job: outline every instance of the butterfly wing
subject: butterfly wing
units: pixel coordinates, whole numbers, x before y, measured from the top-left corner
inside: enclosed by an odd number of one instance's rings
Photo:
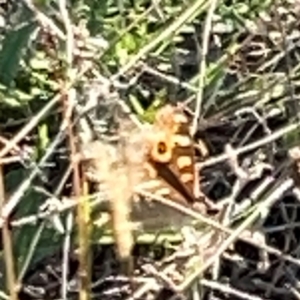
[[[169,195],[164,195],[173,200],[178,201],[183,204],[188,204],[192,205],[195,201],[194,193],[195,177],[195,161],[193,143],[189,130],[189,123],[187,118],[182,111],[175,107],[170,106],[166,106],[159,111],[156,116],[156,121],[153,126],[152,136],[149,143],[148,164],[152,166],[156,171],[156,175],[157,179],[162,180],[161,185],[165,185],[169,187]]]

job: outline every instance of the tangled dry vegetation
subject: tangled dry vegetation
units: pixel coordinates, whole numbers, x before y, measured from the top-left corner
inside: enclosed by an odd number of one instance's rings
[[[0,163],[1,235],[0,297],[4,299],[146,299],[299,299],[299,241],[300,185],[299,88],[299,56],[300,34],[299,30],[300,2],[291,0],[237,1],[189,1],[161,0],[117,1],[78,0],[70,1],[8,1],[1,1],[0,32],[1,39],[0,62]],[[155,217],[159,207],[167,207],[194,220],[193,227],[180,226],[176,231],[164,228],[155,231],[133,230],[130,222],[131,194],[137,187],[138,168],[129,168],[126,160],[121,162],[120,154],[131,142],[131,151],[125,151],[128,159],[138,165],[144,124],[152,124],[159,109],[169,104],[180,106],[191,121],[191,131],[195,142],[196,162],[194,167],[200,175],[199,185],[202,193],[218,207],[227,208],[217,217],[168,200],[154,193],[138,192],[157,204],[157,208],[148,207]],[[118,241],[118,248],[114,247],[110,224],[110,201],[112,197],[121,201],[113,202],[124,218],[116,219],[124,233]],[[128,276],[124,272],[124,265],[132,270]],[[89,163],[94,160],[92,173]]]

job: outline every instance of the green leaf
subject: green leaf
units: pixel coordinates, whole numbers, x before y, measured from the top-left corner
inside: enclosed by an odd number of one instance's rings
[[[15,253],[17,260],[18,270],[22,267],[27,255],[28,255],[30,246],[37,232],[37,224],[29,224],[13,230],[13,238]],[[40,258],[57,250],[61,244],[61,235],[55,230],[46,226],[38,237],[38,245],[35,249],[32,262],[39,260]],[[16,209],[16,212],[14,218],[19,219],[29,215],[36,214],[40,206],[45,201],[45,197],[30,188],[22,198]],[[19,185],[28,175],[29,170],[19,169],[10,172],[5,176],[5,181],[8,191],[14,191]]]
[[[35,21],[33,22],[28,22],[23,24],[8,32],[6,36],[3,41],[3,45],[2,49],[0,53],[0,82],[5,85],[9,86],[16,76],[18,71],[21,58],[22,58],[23,50],[28,44],[30,37],[37,25]]]
[[[12,89],[10,89],[0,84],[0,103],[2,103],[8,106],[13,107],[19,107],[25,104],[31,100],[32,100],[32,96],[21,91],[22,90],[10,88]]]
[[[38,53],[37,55],[30,60],[30,67],[34,70],[40,70],[38,71],[45,70],[49,70],[51,67],[50,61],[47,59],[44,53]]]
[[[40,150],[44,151],[48,145],[50,140],[49,139],[49,129],[47,124],[42,124],[38,129],[39,135],[39,142]]]

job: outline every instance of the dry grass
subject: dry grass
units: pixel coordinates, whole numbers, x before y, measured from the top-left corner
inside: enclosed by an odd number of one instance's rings
[[[95,2],[75,1],[73,5],[62,1],[39,5],[26,0],[15,4],[7,1],[1,30],[0,75],[0,117],[1,143],[0,156],[2,181],[0,185],[2,242],[0,297],[4,299],[237,299],[299,299],[299,188],[297,147],[299,143],[299,79],[299,4],[294,1],[250,1],[248,5],[237,1],[190,1],[175,3],[168,1],[138,1],[135,7],[123,0],[116,4]],[[184,107],[193,121],[192,131],[196,140],[205,141],[209,156],[203,160],[198,154],[197,168],[201,174],[201,189],[217,206],[226,208],[218,218],[206,215],[144,190],[140,175],[140,157],[144,123],[152,121],[158,107],[171,103]],[[165,229],[161,232],[148,232],[131,229],[129,198],[134,193],[150,199],[149,214],[167,208],[194,221],[192,228],[182,228],[181,232]],[[114,238],[108,225],[107,202],[114,198],[114,211],[121,212],[112,218],[118,233],[115,237],[121,258],[132,254],[134,261],[131,279],[122,275],[112,242]],[[94,152],[103,183],[93,187],[81,162]],[[123,163],[124,149],[127,160],[134,161],[134,169]],[[98,142],[95,152],[89,141],[94,139]],[[129,148],[124,147],[124,141],[132,143]],[[131,130],[124,129],[129,119]]]

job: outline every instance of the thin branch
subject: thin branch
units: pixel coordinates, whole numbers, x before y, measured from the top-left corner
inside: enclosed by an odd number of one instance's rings
[[[291,124],[285,127],[274,132],[274,133],[260,139],[248,145],[246,145],[237,149],[235,149],[235,153],[238,155],[254,150],[258,148],[266,145],[282,137],[287,134],[292,132],[297,129],[300,125],[300,123],[294,123],[296,124]],[[222,162],[230,158],[227,153],[219,155],[220,156],[210,158],[205,161],[198,164],[199,169],[217,164]]]
[[[193,218],[229,235],[235,234],[233,230],[222,225],[218,222],[212,219],[205,217],[191,209],[183,206],[176,202],[172,201],[160,196],[149,193],[144,191],[140,188],[137,188],[137,192],[144,196],[169,206]],[[283,254],[280,250],[270,246],[260,244],[251,238],[240,235],[238,239],[249,243],[254,246],[264,250],[279,257],[284,260],[288,261],[297,265],[300,266],[300,259],[295,258],[290,255]],[[285,190],[287,190],[293,186],[293,183],[291,179],[287,179],[286,181],[280,183],[280,186],[259,206],[257,210],[255,210],[254,214],[260,214],[261,209],[259,207],[264,206],[265,207],[270,204],[266,201],[274,201],[278,199],[277,197],[280,197]]]
[[[62,40],[65,40],[66,38],[64,33],[58,28],[53,21],[35,7],[31,0],[23,0],[23,1],[27,6],[28,8],[32,10],[35,15],[37,20],[42,27],[46,29],[48,29],[54,34]]]
[[[196,103],[195,115],[193,120],[192,129],[192,134],[194,135],[197,129],[200,118],[201,112],[203,93],[205,85],[206,69],[206,58],[209,48],[209,42],[210,34],[212,26],[212,21],[214,14],[214,12],[217,6],[218,2],[218,0],[211,0],[210,6],[207,15],[205,23],[204,28],[202,39],[203,41],[202,46],[202,50],[200,64],[200,72],[198,86],[198,90],[197,94]]]
[[[288,190],[293,187],[293,180],[289,179],[283,183],[278,186],[257,208],[242,224],[235,229],[231,235],[227,237],[225,241],[218,247],[215,250],[214,254],[210,257],[205,260],[203,264],[198,268],[178,287],[178,291],[183,291],[194,282],[194,280],[215,262],[216,258],[220,257],[225,250],[236,240],[241,236],[242,232],[248,228],[259,216],[262,210],[271,205]]]
[[[143,47],[136,55],[132,57],[130,61],[120,69],[118,73],[112,76],[111,80],[113,81],[117,79],[124,74],[138,63],[142,59],[158,46],[162,42],[170,41],[172,40],[167,38],[171,37],[177,30],[179,30],[182,25],[196,17],[196,13],[202,8],[206,6],[206,1],[201,0],[197,0],[190,6],[171,24],[160,34],[154,39]]]
[[[77,205],[77,217],[79,241],[79,273],[80,283],[79,300],[90,300],[91,276],[89,242],[89,204],[86,200]],[[69,145],[71,154],[70,154],[73,172],[73,190],[76,198],[78,198],[85,195],[84,182],[80,176],[80,168],[79,161],[74,158],[78,152],[72,124],[72,117],[76,100],[76,93],[75,89],[67,89],[63,88],[62,92],[63,96],[64,118],[63,122],[65,122],[67,127]],[[66,60],[67,64],[66,77],[66,81],[65,85],[72,81],[73,71],[73,53],[75,48],[74,41],[73,27],[70,19],[65,0],[60,0],[59,3],[60,12],[67,32],[66,49]],[[68,238],[66,235],[65,246],[66,248],[68,244]],[[66,296],[64,290],[62,290],[64,299]]]
[[[18,300],[18,286],[16,283],[15,268],[14,261],[15,261],[13,253],[13,249],[11,233],[8,222],[4,222],[2,229],[2,238],[4,253],[4,257],[6,270],[6,274],[7,288],[10,294],[10,300]],[[0,209],[2,210],[4,206],[5,200],[5,190],[4,185],[3,168],[0,164]]]
[[[32,117],[28,123],[10,140],[7,143],[4,147],[0,152],[0,158],[2,158],[8,154],[13,148],[17,147],[17,144],[31,132],[45,116],[53,107],[53,106],[57,104],[60,99],[61,96],[59,94],[55,97],[44,106],[36,115]]]

